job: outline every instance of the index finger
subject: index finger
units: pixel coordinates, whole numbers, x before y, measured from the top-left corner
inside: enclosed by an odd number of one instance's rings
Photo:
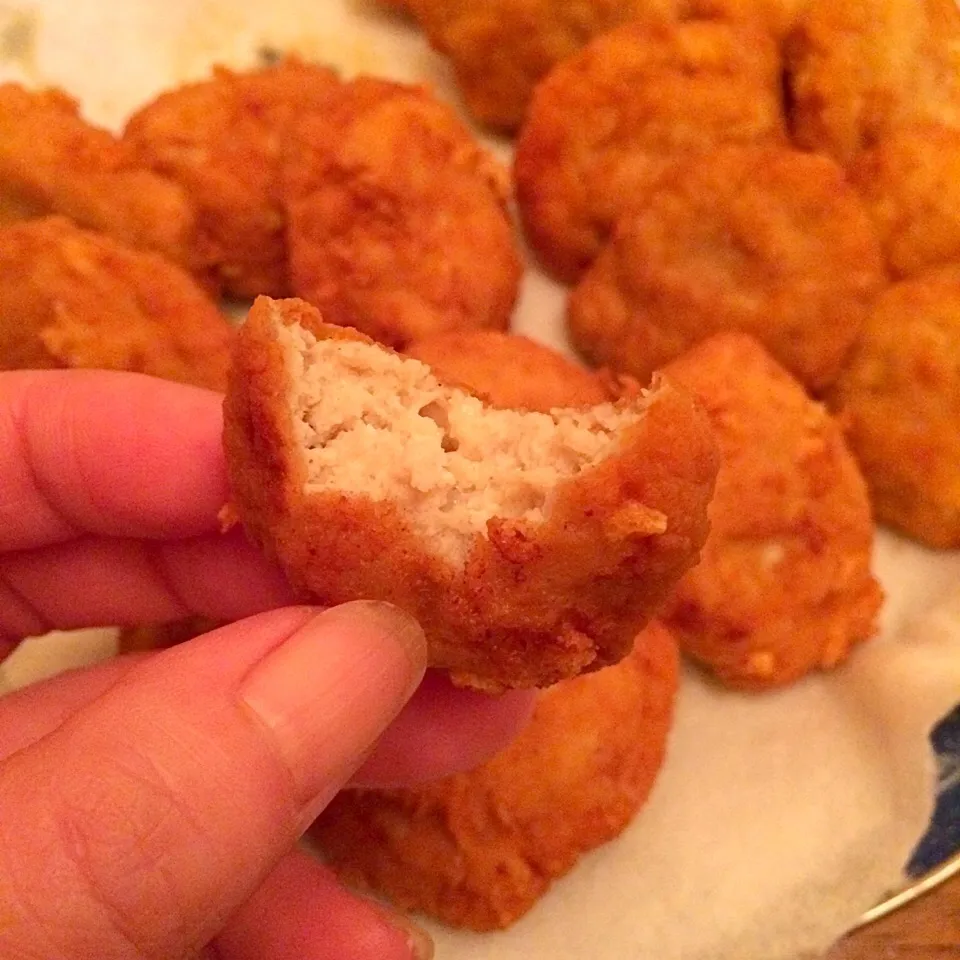
[[[137,539],[177,539],[205,534],[217,528],[217,513],[227,500],[228,488],[221,442],[222,398],[213,392],[128,372],[80,371],[17,371],[0,374],[0,448],[6,452],[0,460],[0,551],[33,549],[86,534]]]

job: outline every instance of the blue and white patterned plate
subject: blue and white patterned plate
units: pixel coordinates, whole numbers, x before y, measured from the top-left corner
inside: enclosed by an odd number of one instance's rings
[[[866,912],[856,926],[862,926],[881,918],[916,899],[960,872],[960,703],[932,730],[931,740],[938,766],[937,798],[931,824],[911,855],[906,868],[909,881],[906,886]]]
[[[908,873],[913,877],[921,876],[941,866],[960,852],[960,704],[936,726],[931,737],[938,761],[938,796],[933,820],[929,829],[916,848],[908,864]]]

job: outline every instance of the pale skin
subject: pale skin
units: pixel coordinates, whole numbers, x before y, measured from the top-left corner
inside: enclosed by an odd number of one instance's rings
[[[0,656],[10,653],[22,636],[87,625],[157,621],[195,613],[236,622],[168,651],[132,656],[55,678],[0,699],[0,956],[23,960],[218,958],[222,960],[403,960],[429,956],[429,944],[385,911],[341,888],[327,870],[295,845],[302,831],[343,784],[410,784],[474,765],[507,743],[529,714],[530,696],[516,693],[497,699],[453,689],[443,677],[425,672],[425,639],[416,623],[395,608],[363,602],[326,610],[295,604],[282,577],[237,531],[220,534],[216,515],[227,496],[218,395],[135,375],[84,370],[0,373]]]

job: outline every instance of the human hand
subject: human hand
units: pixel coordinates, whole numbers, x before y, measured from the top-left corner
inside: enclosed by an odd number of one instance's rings
[[[423,677],[426,643],[414,621],[383,604],[353,603],[326,611],[288,605],[292,599],[281,576],[237,533],[219,534],[215,516],[228,495],[220,445],[220,399],[213,394],[132,375],[83,372],[0,374],[0,638],[8,651],[21,636],[84,625],[164,620],[193,613],[240,621],[167,651],[124,658],[61,676],[0,699],[0,956],[58,959],[215,957],[225,960],[408,958],[418,937],[378,907],[340,889],[326,869],[293,846],[311,819],[344,783],[403,783],[471,766],[506,742],[527,714],[530,698],[517,694],[497,699],[454,689],[440,676]]]

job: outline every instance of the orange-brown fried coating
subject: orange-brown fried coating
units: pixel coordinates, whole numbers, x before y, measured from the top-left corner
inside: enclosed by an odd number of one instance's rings
[[[667,23],[676,18],[680,0],[542,0],[408,0],[407,4],[435,48],[449,57],[465,102],[472,115],[483,124],[509,132],[520,126],[536,83],[558,63],[577,52],[594,37],[633,19]]]
[[[505,328],[517,295],[522,266],[506,208],[507,171],[476,142],[451,109],[423,88],[361,77],[343,87],[327,110],[304,116],[294,129],[284,168],[292,288],[295,294],[317,305],[329,322],[353,327],[398,348],[416,338],[451,329]]]
[[[495,407],[546,411],[561,407],[593,406],[611,398],[611,394],[602,378],[545,345],[519,335],[489,330],[442,333],[415,342],[404,352],[426,364],[444,381],[462,384],[481,395]]]
[[[897,277],[911,276],[929,267],[960,261],[960,129],[934,124],[920,124],[895,130],[875,146],[865,149],[854,158],[848,171],[849,179],[862,198],[878,229],[888,268]]]
[[[785,37],[797,23],[809,0],[686,0],[683,13],[686,17],[696,19],[717,19],[735,21],[746,21],[762,26],[778,39]]]
[[[650,391],[615,404],[549,414],[494,409],[465,391],[439,382],[426,367],[351,331],[322,323],[318,312],[303,302],[260,298],[238,336],[225,408],[225,439],[234,511],[255,540],[280,562],[294,586],[324,605],[362,598],[387,600],[413,613],[430,639],[431,665],[449,670],[457,681],[492,690],[543,685],[616,662],[685,570],[695,562],[706,532],[706,508],[717,466],[717,451],[706,419],[689,397],[663,380]]]
[[[274,66],[244,74],[218,68],[211,79],[167,91],[139,110],[127,123],[123,139],[145,165],[177,181],[189,194],[199,213],[194,257],[199,269],[210,272],[228,293],[243,297],[265,293],[282,296],[289,293],[285,236],[286,221],[281,197],[280,166],[289,126],[294,117],[323,108],[341,83],[330,69],[293,60],[283,60]]]
[[[786,75],[791,134],[799,146],[829,154],[845,165],[862,149],[876,144],[904,125],[926,121],[960,127],[960,14],[954,0],[810,0],[785,44]]]
[[[663,616],[684,650],[729,686],[758,690],[786,684],[811,671],[836,667],[854,646],[874,634],[882,593],[870,570],[873,528],[866,488],[855,461],[844,442],[839,423],[750,337],[727,333],[704,342],[669,365],[664,372],[695,393],[711,419],[723,455],[715,495],[710,507],[711,530],[699,564],[684,577]]]
[[[840,168],[828,158],[775,146],[729,147],[676,168],[634,211],[622,217],[610,243],[570,297],[568,308],[569,331],[576,346],[593,361],[636,376],[641,382],[691,345],[721,330],[734,329],[750,333],[813,391],[832,383],[885,279],[877,232]]]
[[[848,441],[866,477],[876,518],[934,548],[960,548],[960,265],[927,271],[894,285],[878,299],[849,362],[834,387],[829,400],[845,425]]]
[[[558,65],[537,87],[517,143],[515,159],[516,196],[529,241],[543,264],[560,279],[575,280],[598,254],[617,218],[645,195],[667,167],[680,156],[710,152],[720,143],[783,139],[778,49],[769,32],[746,23],[695,21],[673,26],[632,23],[596,38],[579,53]]]
[[[219,390],[225,389],[233,330],[212,301],[185,271],[154,253],[126,248],[109,238],[80,229],[64,218],[52,217],[18,223],[0,230],[0,369],[66,367],[89,367],[133,371]]]
[[[655,621],[637,639],[636,649],[617,666],[561,683],[540,694],[531,723],[510,746],[476,769],[415,788],[383,790],[351,790],[340,793],[311,829],[310,837],[346,882],[385,896],[403,909],[423,912],[449,924],[481,931],[507,927],[530,909],[556,879],[570,870],[584,853],[618,836],[645,803],[664,759],[678,679],[676,640]]]
[[[131,247],[156,250],[181,263],[187,261],[194,225],[194,212],[188,198],[177,183],[141,167],[134,152],[109,132],[91,125],[80,117],[77,102],[58,90],[31,92],[14,83],[0,84],[0,224],[53,214],[65,215],[82,226],[100,231]]]

